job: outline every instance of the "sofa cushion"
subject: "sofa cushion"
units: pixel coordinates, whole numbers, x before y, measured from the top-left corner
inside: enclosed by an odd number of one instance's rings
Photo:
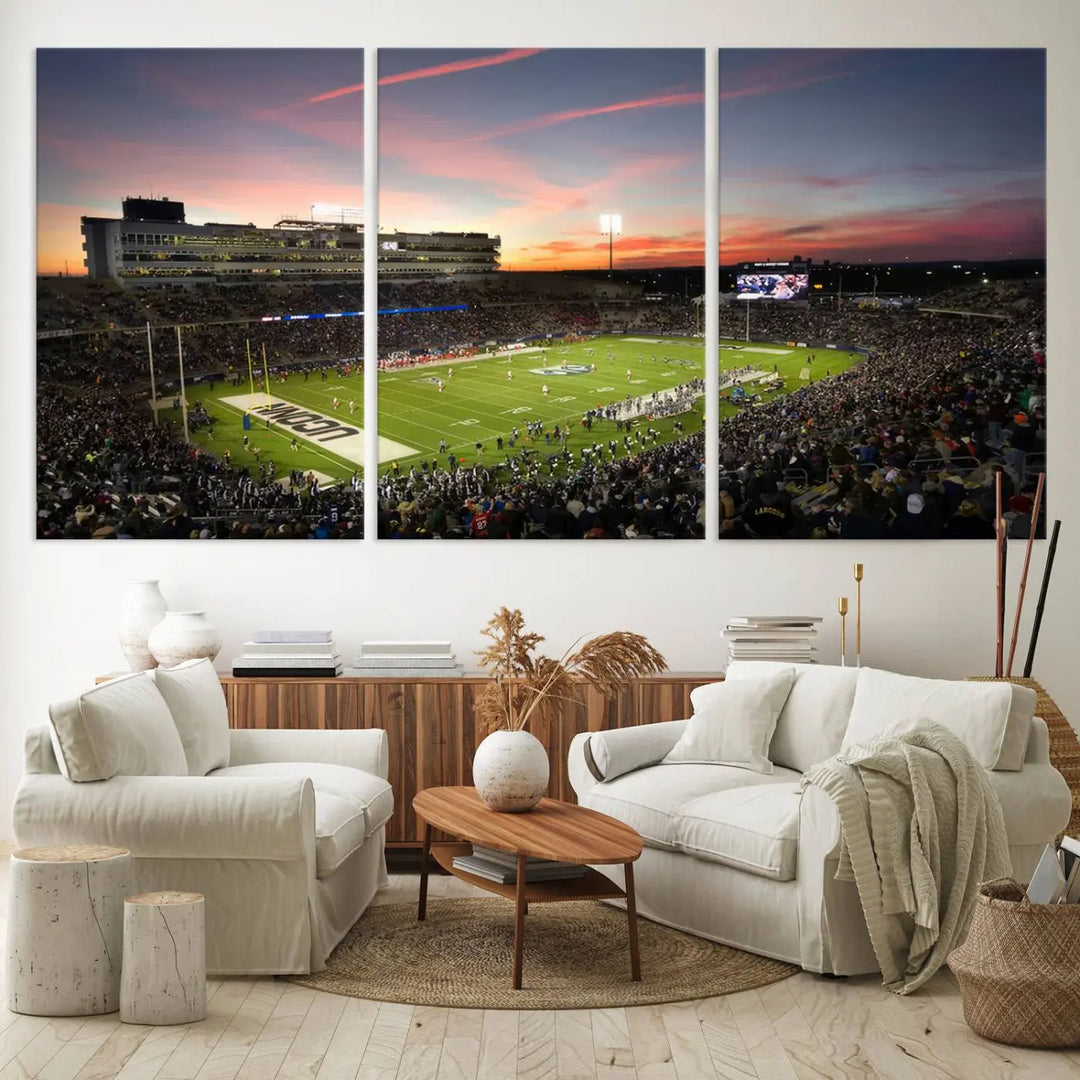
[[[760,773],[772,773],[774,764],[768,759],[768,751],[778,717],[790,690],[794,677],[793,667],[788,666],[758,678],[708,684],[694,689],[690,695],[694,712],[678,742],[663,759],[663,763],[704,762],[747,768]]]
[[[157,687],[166,701],[182,742],[190,775],[204,776],[214,769],[228,766],[230,745],[227,706],[220,680],[209,658],[188,661],[169,669],[158,668],[152,674]]]
[[[839,751],[848,725],[860,668],[827,665],[803,664],[794,666],[794,682],[777,721],[768,756],[774,764],[804,772],[814,764],[824,761]],[[726,680],[752,678],[791,666],[775,662],[757,661],[734,661],[728,665],[725,675]]]
[[[778,769],[767,776],[744,768],[710,764],[661,764],[632,772],[593,787],[581,799],[582,805],[615,818],[629,825],[639,833],[647,846],[672,850],[679,850],[679,821],[684,805],[696,799],[715,792],[738,788],[797,782],[801,777],[790,770]]]
[[[315,800],[316,828],[316,876],[321,879],[332,873],[349,855],[363,844],[367,837],[365,813],[353,801],[316,789]]]
[[[117,775],[188,775],[188,769],[183,745],[165,700],[151,679],[143,671],[112,679],[85,691],[76,698],[49,705],[49,715],[57,760],[64,775],[76,782],[106,780]]]
[[[940,723],[963,741],[977,761],[987,769],[1017,771],[1022,768],[1037,697],[1032,689],[1005,683],[991,683],[933,679],[908,676],[871,668],[861,668],[850,718],[842,744],[844,748],[865,741],[895,723],[926,718]]]
[[[307,762],[269,762],[230,767],[214,770],[210,775],[216,777],[245,777],[278,776],[310,778],[314,787],[316,803],[316,815],[318,820],[320,801],[329,795],[332,800],[344,800],[363,815],[361,842],[386,823],[393,811],[393,794],[390,784],[385,780],[365,771],[345,766]],[[329,815],[327,821],[335,820]]]
[[[694,799],[684,804],[676,828],[678,846],[686,853],[704,860],[722,863],[750,873],[780,881],[790,881],[795,879],[801,785],[797,782],[750,785],[717,792]]]

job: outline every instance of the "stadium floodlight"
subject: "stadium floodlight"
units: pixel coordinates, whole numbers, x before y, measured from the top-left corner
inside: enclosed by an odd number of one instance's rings
[[[609,277],[613,277],[613,236],[622,234],[622,221],[621,214],[607,213],[600,215],[600,235],[607,235],[609,239]]]
[[[339,220],[343,225],[347,222],[354,223],[363,222],[363,207],[350,207],[333,204],[316,203],[311,205],[311,221],[318,221]]]

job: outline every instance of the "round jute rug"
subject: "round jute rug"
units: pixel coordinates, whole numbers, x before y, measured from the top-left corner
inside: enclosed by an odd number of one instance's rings
[[[462,1008],[579,1009],[661,1003],[722,995],[771,983],[795,974],[797,967],[697,938],[639,918],[638,922],[643,981],[631,982],[626,913],[593,900],[531,905],[526,920],[522,990],[511,989],[514,917],[513,904],[491,898],[430,900],[426,922],[417,921],[415,904],[372,905],[331,955],[326,969],[316,974],[288,976],[290,980],[315,989],[362,998],[412,1004]]]

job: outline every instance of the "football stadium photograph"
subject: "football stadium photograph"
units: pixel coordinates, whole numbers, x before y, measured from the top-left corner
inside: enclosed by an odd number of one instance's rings
[[[1026,540],[1041,502],[1036,535],[1043,536],[1046,517],[1045,54],[1041,49],[723,49],[720,53],[720,343],[719,474],[711,488],[720,498],[720,538],[994,538],[998,527]]]
[[[719,58],[719,310],[706,310],[704,51],[695,49],[379,49],[377,223],[365,213],[363,49],[40,49],[37,58],[38,127],[37,537],[42,538],[361,538],[365,531],[365,482],[378,490],[367,532],[380,538],[703,539],[707,498],[718,500],[720,538],[966,538],[1041,535],[1046,518],[1045,57],[1042,49],[723,49]],[[366,401],[364,243],[377,229],[376,402]],[[706,439],[719,441],[716,475],[706,475]],[[713,355],[705,353],[708,320],[716,319]]]

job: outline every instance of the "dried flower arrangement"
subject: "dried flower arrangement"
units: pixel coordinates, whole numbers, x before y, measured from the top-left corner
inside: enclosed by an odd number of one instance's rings
[[[597,636],[579,646],[577,641],[557,660],[532,654],[544,636],[525,631],[522,611],[502,607],[481,631],[493,643],[479,654],[479,665],[492,674],[494,681],[483,690],[476,703],[476,717],[483,730],[523,730],[533,715],[553,719],[565,701],[572,700],[571,689],[575,677],[583,679],[606,697],[615,693],[621,683],[629,679],[666,670],[667,662],[641,635],[627,632],[615,632]]]

